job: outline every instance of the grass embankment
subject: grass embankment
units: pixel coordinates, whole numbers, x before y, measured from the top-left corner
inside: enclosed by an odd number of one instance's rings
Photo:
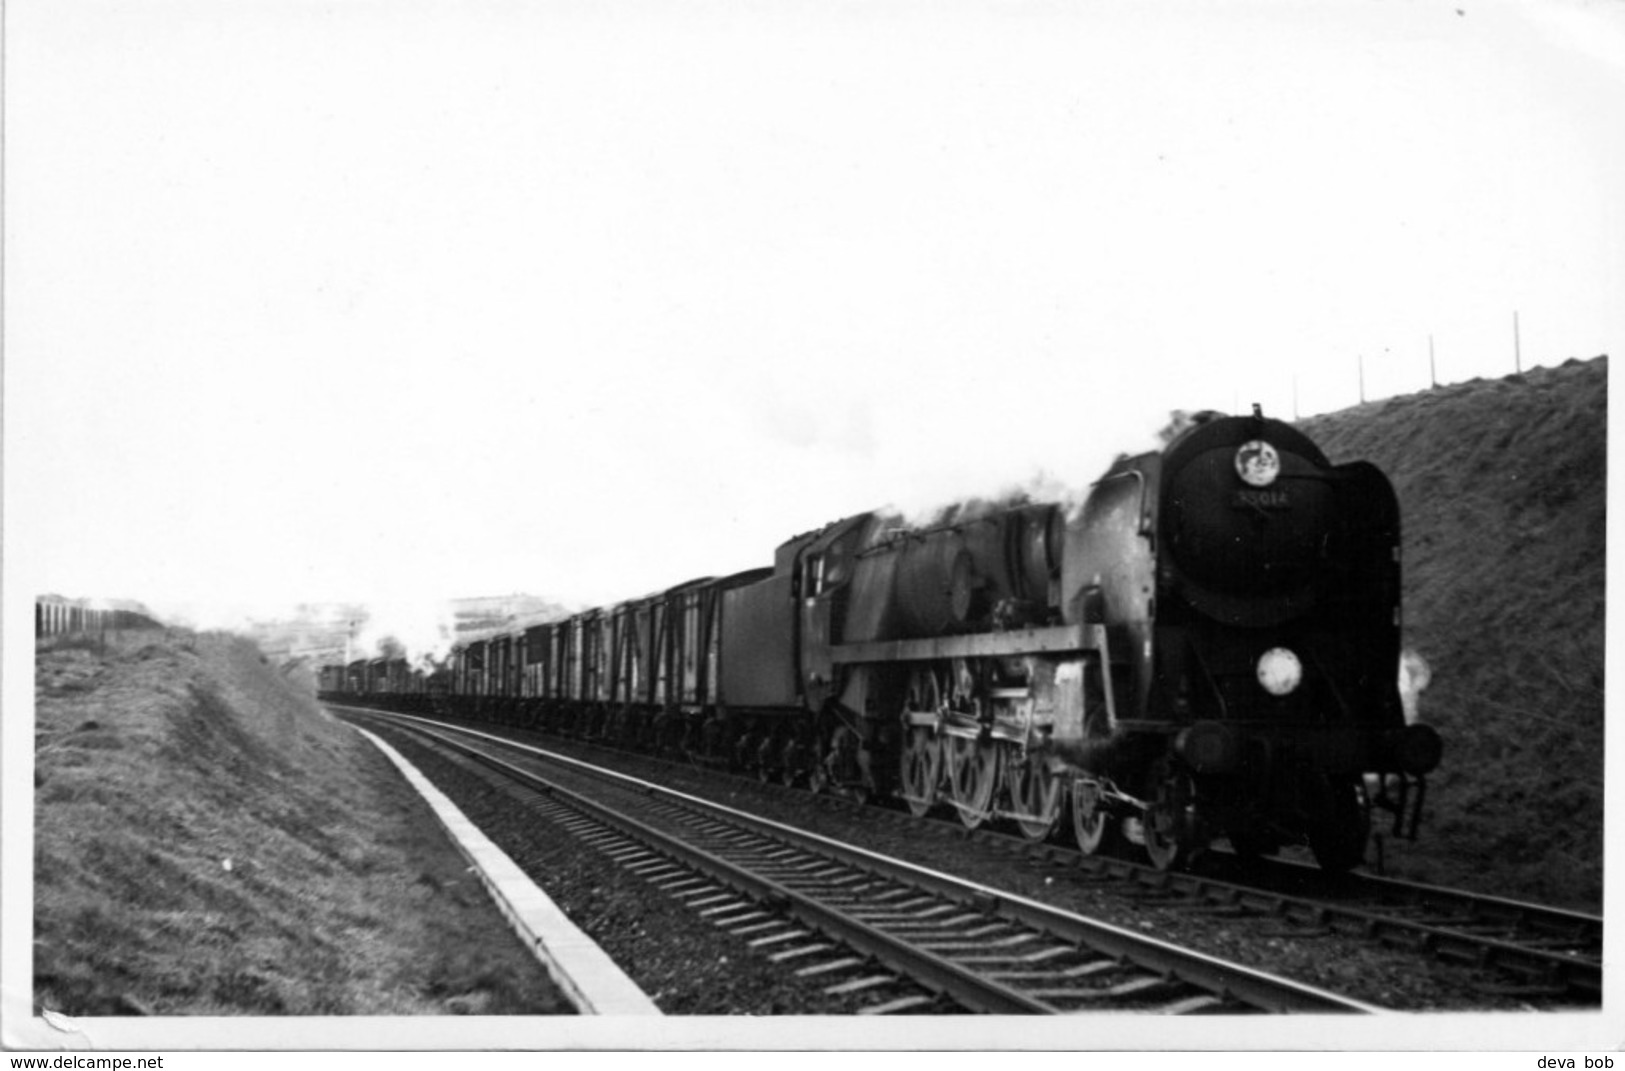
[[[499,1014],[568,1011],[548,977],[518,942],[429,810],[372,745],[325,713],[247,640],[222,635],[150,631],[109,635],[108,641],[61,639],[40,642],[36,662],[35,1006],[74,1015],[193,1014],[390,1015],[452,1013]]]
[[[1491,381],[1479,380],[1370,404],[1302,422],[1335,462],[1365,458],[1385,469],[1397,488],[1404,524],[1405,643],[1421,652],[1431,665],[1431,682],[1421,699],[1421,714],[1446,740],[1443,765],[1431,779],[1427,821],[1418,845],[1389,845],[1392,871],[1446,883],[1474,885],[1504,894],[1600,911],[1602,885],[1607,404],[1607,359],[1599,358]]]

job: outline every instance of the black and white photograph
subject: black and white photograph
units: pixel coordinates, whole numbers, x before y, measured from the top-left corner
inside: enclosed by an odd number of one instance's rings
[[[174,1071],[192,1054],[435,1067],[459,1053],[530,1066],[550,1053],[933,1053],[1276,1054],[1599,1059],[1622,1044],[1617,953],[1604,939],[1611,759],[1605,751],[1609,361],[1625,339],[1625,0],[402,0],[11,0],[3,6],[3,601],[0,1042],[13,1056],[117,1053]]]

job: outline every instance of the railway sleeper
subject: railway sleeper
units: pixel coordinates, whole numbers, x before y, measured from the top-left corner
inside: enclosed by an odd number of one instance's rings
[[[850,967],[863,965],[866,961],[859,957],[848,957],[800,969],[795,972],[798,977],[814,977]]]
[[[1571,939],[1552,937],[1521,940],[1520,944],[1529,948],[1561,951],[1566,950],[1573,950],[1584,951],[1594,948],[1596,944],[1595,940],[1583,939]]]
[[[936,932],[947,934],[963,932],[963,936],[975,936],[995,932],[1006,927],[1001,923],[991,923],[984,930],[970,931],[957,931],[949,927],[966,926],[982,920],[983,916],[969,914],[946,919],[933,919],[921,921],[901,921],[885,925],[887,932]]]
[[[1259,932],[1260,937],[1267,938],[1313,939],[1335,937],[1338,933],[1331,928],[1323,927],[1316,927],[1312,928],[1292,929],[1282,929]]]
[[[1024,990],[1025,995],[1049,1001],[1060,1000],[1090,1002],[1105,1000],[1114,1000],[1133,995],[1150,995],[1152,991],[1167,989],[1177,991],[1184,988],[1185,984],[1177,980],[1158,976],[1141,975],[1108,987],[1093,989],[1044,989]]]
[[[827,988],[823,992],[827,995],[842,995],[897,982],[897,977],[889,974],[882,975],[872,975],[838,984]]]
[[[1019,981],[1052,979],[1057,977],[1075,979],[1090,976],[1115,969],[1119,969],[1123,966],[1118,960],[1106,959],[1090,961],[1054,971],[1002,971],[988,972],[987,977],[1001,981]]]
[[[977,941],[978,935],[973,933],[955,933],[951,932],[937,933],[926,932],[908,935],[915,941],[939,945],[955,941],[964,942]],[[978,943],[966,947],[985,947]]]
[[[1201,994],[1152,1009],[1155,1014],[1166,1015],[1189,1015],[1221,1007],[1224,1003],[1221,998],[1208,994]]]
[[[852,917],[865,922],[877,924],[894,922],[900,923],[930,921],[944,914],[950,914],[957,909],[953,904],[938,904],[928,909],[910,912],[884,911],[869,912],[863,911],[852,911],[847,913]]]
[[[1247,918],[1259,916],[1260,912],[1248,907],[1236,905],[1214,905],[1195,902],[1191,903],[1171,903],[1167,905],[1170,909],[1189,914],[1217,918]]]
[[[931,996],[916,994],[898,998],[884,1004],[860,1009],[857,1014],[864,1015],[887,1015],[909,1010],[925,1005],[929,1005],[935,1003],[935,998]]]
[[[1507,985],[1485,984],[1476,987],[1478,991],[1487,995],[1529,1000],[1560,1000],[1571,995],[1569,988],[1558,985]]]
[[[803,929],[797,929],[791,931],[766,937],[754,939],[748,942],[751,947],[758,948],[764,948],[787,941],[814,936],[811,931]]]
[[[1051,946],[1033,952],[1013,954],[976,955],[956,956],[952,958],[955,963],[964,966],[991,964],[1028,964],[1041,962],[1073,952],[1072,948],[1061,946]]]
[[[1007,937],[971,943],[962,941],[942,942],[922,942],[918,945],[921,949],[934,952],[949,951],[978,951],[993,948],[1007,948],[1037,940],[1039,935],[1032,932],[1018,932]]]
[[[817,943],[776,953],[769,956],[769,960],[773,962],[784,962],[821,952],[833,951],[837,946],[829,943]]]

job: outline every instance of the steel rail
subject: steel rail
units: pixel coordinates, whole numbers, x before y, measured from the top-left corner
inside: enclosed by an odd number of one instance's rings
[[[1002,912],[1009,918],[1054,937],[1129,963],[1140,969],[1268,1011],[1382,1013],[1381,1008],[1034,901],[1021,896],[882,855],[536,747],[482,731],[410,715],[392,714],[393,718],[451,731],[531,754],[628,787],[649,796],[678,803],[888,879],[905,882],[966,907]],[[740,890],[786,908],[812,926],[877,956],[900,971],[943,990],[972,1006],[992,1011],[1054,1013],[1057,1009],[878,930],[788,888],[744,870],[701,849],[676,841],[677,852]],[[626,821],[645,834],[662,838],[661,850],[666,850],[665,837],[608,807],[588,801],[586,806],[624,829]],[[475,749],[470,754],[539,782],[538,791],[577,795]],[[433,734],[452,746],[467,750],[467,745]]]

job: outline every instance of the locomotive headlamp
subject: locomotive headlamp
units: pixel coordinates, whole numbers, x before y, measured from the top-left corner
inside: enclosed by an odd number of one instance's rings
[[[1234,460],[1236,472],[1244,482],[1253,487],[1261,488],[1270,486],[1280,474],[1280,458],[1274,447],[1262,440],[1252,440],[1238,448]]]
[[[1298,687],[1302,679],[1302,665],[1299,659],[1290,649],[1277,647],[1269,650],[1260,658],[1257,667],[1257,677],[1262,687],[1273,696],[1284,696],[1290,694]]]

